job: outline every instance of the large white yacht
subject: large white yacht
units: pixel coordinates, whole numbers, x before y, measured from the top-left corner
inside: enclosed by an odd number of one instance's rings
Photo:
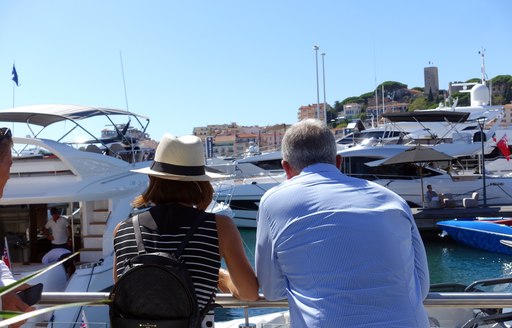
[[[129,137],[127,127],[137,123],[143,136],[150,121],[147,117],[122,110],[98,107],[67,105],[37,105],[0,110],[0,126],[8,126],[13,132],[13,163],[0,205],[0,231],[7,236],[14,275],[18,278],[43,267],[41,259],[48,241],[41,233],[41,228],[46,224],[49,206],[55,206],[68,218],[72,226],[74,250],[80,252],[76,272],[68,278],[62,267],[55,268],[29,283],[43,282],[45,292],[64,292],[107,291],[113,286],[113,231],[117,224],[128,217],[132,211],[131,201],[147,188],[148,180],[146,175],[134,173],[130,170],[148,166],[153,149],[144,148],[138,142],[138,138]],[[82,309],[78,307],[57,311],[47,318],[49,325],[59,323],[56,327],[75,327],[72,322],[79,322]],[[108,316],[106,307],[88,307],[84,309],[89,322],[105,322]],[[212,202],[210,210],[229,215],[229,207]],[[99,131],[106,120],[110,133],[97,139],[92,131]]]
[[[129,171],[149,164],[141,161],[140,150],[135,143],[126,144],[121,131],[117,130],[116,136],[108,139],[94,138],[93,130],[86,129],[87,120],[92,120],[93,128],[98,130],[98,119],[107,120],[108,124],[115,127],[125,121],[140,122],[144,131],[150,120],[143,116],[121,110],[97,107],[66,105],[37,105],[0,110],[0,125],[8,126],[13,132],[13,163],[3,196],[0,200],[0,224],[4,233],[8,238],[12,262],[23,264],[13,266],[12,270],[17,278],[42,266],[40,259],[47,243],[41,231],[48,217],[47,210],[51,205],[57,207],[69,219],[72,226],[74,250],[80,251],[76,272],[68,279],[62,267],[56,268],[36,279],[44,284],[44,291],[106,291],[113,283],[112,267],[113,261],[112,234],[117,223],[127,218],[131,211],[131,200],[147,187],[148,177]],[[55,313],[54,320],[62,322],[79,321],[80,308]],[[91,307],[87,314],[94,320],[96,311]],[[129,161],[123,160],[121,156],[126,156]]]
[[[413,207],[422,207],[422,193],[421,182],[418,166],[413,164],[403,164],[383,167],[375,164],[418,144],[428,145],[437,150],[453,157],[474,160],[455,166],[447,171],[431,166],[424,167],[422,173],[424,184],[431,184],[437,192],[450,193],[457,199],[468,197],[474,192],[483,192],[482,174],[474,174],[474,170],[478,167],[478,159],[482,151],[482,138],[485,154],[487,155],[497,151],[492,135],[502,136],[504,132],[499,130],[499,123],[503,115],[502,106],[489,106],[489,90],[484,84],[478,84],[471,89],[472,105],[467,107],[453,107],[407,113],[390,114],[396,131],[397,126],[404,132],[401,140],[398,135],[384,143],[382,139],[374,138],[374,142],[366,142],[362,145],[339,147],[338,153],[344,158],[343,173],[370,180],[385,186],[400,195]],[[283,175],[261,175],[234,182],[230,206],[235,213],[235,219],[243,226],[254,227],[260,198],[266,191],[285,179]],[[503,205],[512,203],[512,178],[493,172],[488,172],[486,182],[487,205]],[[480,131],[479,119],[483,125]],[[384,134],[385,127],[379,131]],[[490,168],[495,163],[488,163]],[[365,165],[372,161],[373,165]]]

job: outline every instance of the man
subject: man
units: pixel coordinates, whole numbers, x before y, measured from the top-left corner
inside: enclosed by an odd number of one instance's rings
[[[433,190],[431,184],[427,185],[427,193],[426,191],[425,196],[427,204],[428,204],[434,200],[436,199],[433,197],[438,197],[438,194],[434,191]]]
[[[2,197],[4,188],[10,175],[10,168],[12,164],[12,156],[11,151],[12,143],[12,136],[11,131],[7,128],[0,128],[0,198]],[[34,308],[29,306],[20,299],[15,293],[31,286],[24,284],[16,290],[3,295],[0,299],[0,308],[4,310],[28,312],[34,310]],[[9,285],[15,281],[11,272],[4,262],[0,260],[0,286]],[[25,321],[9,326],[13,328],[21,327]]]
[[[348,177],[340,172],[341,158],[336,152],[335,137],[321,121],[308,119],[296,124],[286,132],[282,143],[283,165],[287,180],[265,193],[260,202],[257,226],[257,241],[255,259],[257,276],[265,298],[272,300],[288,298],[291,322],[291,327],[408,327],[429,327],[428,316],[423,305],[429,289],[429,275],[425,250],[409,207],[403,199],[387,189],[369,181]]]
[[[71,240],[70,239],[71,234],[70,227],[69,223],[67,219],[61,216],[57,208],[53,207],[50,210],[51,218],[46,224],[43,230],[46,235],[47,233],[49,241],[51,239],[51,245],[52,249],[57,248],[68,248]]]

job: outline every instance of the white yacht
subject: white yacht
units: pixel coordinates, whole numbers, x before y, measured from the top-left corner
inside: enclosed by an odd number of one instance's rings
[[[369,142],[368,138],[362,145],[338,145],[339,153],[344,159],[343,173],[376,182],[392,190],[401,196],[413,207],[422,207],[421,181],[417,165],[409,164],[382,167],[377,165],[378,161],[382,161],[417,144],[426,144],[443,153],[466,161],[446,171],[429,165],[423,169],[424,185],[431,184],[437,192],[450,193],[457,199],[469,198],[473,192],[478,192],[482,195],[483,184],[482,174],[474,174],[475,169],[479,164],[478,160],[482,152],[482,138],[486,157],[496,151],[496,142],[492,140],[492,135],[502,136],[504,132],[499,130],[499,123],[503,115],[502,106],[488,106],[489,98],[488,88],[482,84],[478,84],[471,89],[472,106],[427,110],[410,113],[389,114],[403,129],[407,128],[409,132],[400,134],[403,138],[395,136],[384,143],[383,139],[373,138],[375,142]],[[260,199],[265,192],[285,179],[284,175],[273,175],[271,176],[258,176],[244,179],[234,184],[230,206],[235,214],[235,219],[245,226],[252,227],[256,225],[255,219]],[[500,164],[489,163],[488,168],[494,167],[495,171],[486,173],[486,181],[487,205],[503,205],[512,203],[512,185],[511,174],[495,174],[500,166],[506,172],[512,172],[512,165],[499,158]],[[480,130],[479,120],[482,120],[482,130]],[[373,161],[373,165],[365,165]],[[380,134],[385,132],[382,128]]]
[[[500,130],[499,123],[504,115],[503,106],[490,106],[489,88],[484,84],[476,84],[470,90],[471,106],[456,106],[457,101],[451,106],[440,105],[434,109],[417,110],[412,112],[389,112],[382,115],[386,120],[385,124],[375,127],[352,132],[336,141],[340,147],[348,147],[359,144],[365,145],[418,143],[431,145],[442,143],[463,142],[468,143],[472,140],[479,140],[480,130],[478,120],[484,118],[485,124],[494,128],[493,133],[487,133],[490,137],[495,131],[499,138],[505,133]]]
[[[150,121],[146,117],[121,110],[95,107],[64,105],[37,105],[0,110],[0,125],[8,126],[13,132],[13,163],[3,197],[0,201],[0,223],[11,241],[13,236],[23,236],[28,242],[24,249],[20,250],[15,240],[9,247],[12,261],[23,265],[14,265],[12,270],[17,277],[44,266],[40,263],[41,247],[46,239],[39,234],[48,217],[47,208],[55,206],[68,216],[72,227],[74,249],[80,251],[76,272],[68,279],[62,268],[55,268],[35,281],[44,283],[44,292],[73,291],[100,291],[109,289],[113,283],[112,267],[113,255],[112,234],[117,223],[127,218],[131,211],[131,200],[147,187],[148,176],[134,173],[129,170],[147,166],[149,162],[141,162],[138,150],[115,149],[114,142],[122,140],[122,135],[116,140],[95,139],[93,133],[86,129],[87,119],[97,124],[97,118],[108,119],[110,124],[119,119],[141,122],[143,131]],[[54,321],[66,322],[79,321],[80,308],[62,312],[55,312]],[[89,308],[86,313],[93,321],[96,316],[94,308]],[[131,155],[131,163],[120,158],[120,152]],[[106,155],[108,149],[111,156]]]
[[[41,263],[41,247],[47,239],[38,232],[47,222],[49,206],[56,206],[69,218],[73,233],[74,250],[79,252],[79,263],[74,274],[68,279],[62,267],[55,268],[30,283],[43,282],[45,292],[90,292],[107,291],[113,286],[113,231],[117,224],[128,217],[132,210],[131,201],[147,187],[148,177],[130,171],[150,165],[143,153],[152,150],[140,147],[132,138],[125,138],[123,127],[135,122],[141,123],[140,131],[145,131],[150,119],[146,117],[122,110],[96,107],[67,105],[38,105],[0,110],[0,126],[8,126],[13,132],[13,163],[0,205],[0,228],[8,237],[11,262],[16,262],[12,269],[17,278],[46,266]],[[56,311],[51,318],[46,318],[49,322],[80,322],[81,308]],[[85,312],[89,322],[105,322],[109,316],[106,307],[86,307]],[[116,132],[105,138],[95,138],[91,131],[99,131],[98,127],[106,119]],[[212,211],[229,214],[229,208],[212,203]],[[66,325],[59,324],[58,327],[74,327],[73,323]],[[48,138],[43,138],[45,132]]]

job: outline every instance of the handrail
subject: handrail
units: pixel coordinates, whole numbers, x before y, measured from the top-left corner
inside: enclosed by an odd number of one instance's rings
[[[424,302],[424,305],[428,308],[494,308],[501,308],[512,307],[512,293],[463,292],[430,292]],[[108,299],[109,293],[101,292],[43,292],[41,300],[37,305],[48,306],[78,302],[99,301]],[[259,301],[241,301],[235,298],[230,294],[217,294],[216,303],[227,308],[287,308],[289,303],[285,300],[275,301],[266,301],[261,293]],[[103,304],[93,304],[96,305],[105,305]]]

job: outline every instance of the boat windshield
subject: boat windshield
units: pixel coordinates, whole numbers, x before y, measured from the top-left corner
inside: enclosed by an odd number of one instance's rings
[[[420,179],[420,175],[419,166],[411,163],[404,163],[402,164],[371,166],[365,164],[371,162],[381,159],[380,158],[370,157],[344,157],[343,159],[341,171],[347,175],[372,181],[380,179],[397,179],[401,180]],[[431,176],[440,175],[440,173],[426,167],[421,169],[423,177],[427,177]]]
[[[404,135],[404,133],[400,131],[384,130],[380,130],[378,131],[369,131],[353,132],[337,140],[337,143],[342,145],[351,144],[357,144],[361,143],[366,140],[371,139],[380,140],[398,138]]]

